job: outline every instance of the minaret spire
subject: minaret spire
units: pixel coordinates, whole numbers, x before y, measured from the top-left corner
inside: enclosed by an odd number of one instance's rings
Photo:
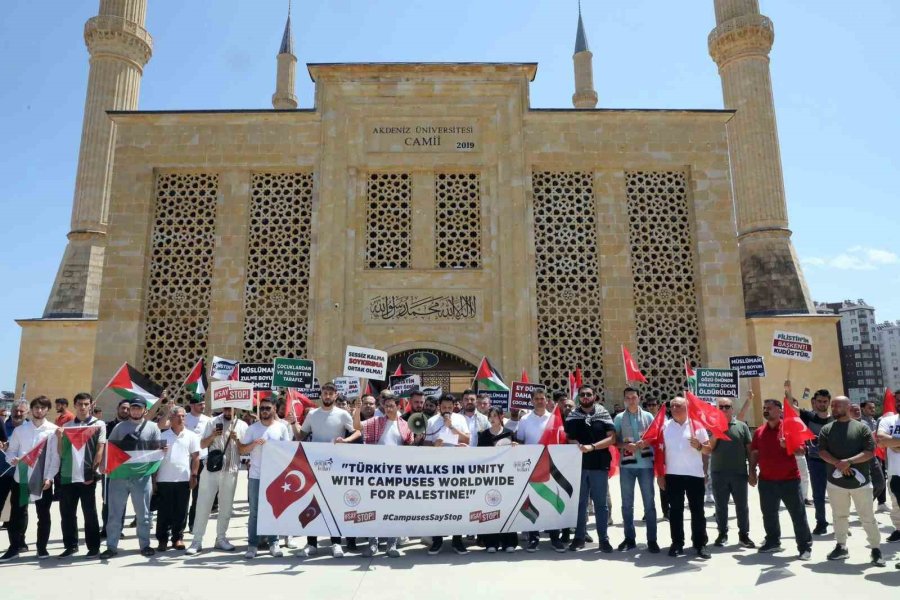
[[[277,58],[277,68],[276,91],[272,98],[273,107],[277,109],[296,109],[298,104],[295,92],[295,77],[297,60],[293,50],[293,39],[291,25],[291,1],[289,0],[288,13],[283,35]]]
[[[596,108],[598,97],[594,88],[593,77],[592,54],[589,49],[582,16],[581,4],[579,0],[578,5],[578,22],[577,26],[575,48],[573,57],[575,78],[575,92],[572,99],[575,108]]]

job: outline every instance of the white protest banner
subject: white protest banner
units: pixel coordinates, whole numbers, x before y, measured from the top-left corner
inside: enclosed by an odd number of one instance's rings
[[[388,357],[387,353],[379,350],[353,346],[347,346],[346,349],[343,375],[362,377],[369,379],[384,381],[386,376]]]
[[[228,407],[239,409],[252,410],[254,389],[251,383],[236,381],[213,381],[211,385],[212,409],[217,410]]]
[[[421,389],[421,377],[416,373],[411,375],[393,375],[389,377],[390,389],[395,395],[401,398],[410,398],[412,393]]]
[[[269,442],[263,446],[259,493],[258,526],[259,535],[310,535],[354,537],[435,536],[547,530],[574,526],[576,522],[581,470],[580,451],[573,445],[524,445],[475,448],[407,448],[395,446],[367,446],[298,442]]]
[[[211,378],[222,380],[226,380],[230,378],[237,367],[239,363],[239,361],[214,356],[209,374]]]
[[[338,393],[343,395],[346,398],[356,398],[360,396],[360,379],[357,377],[338,377],[333,380]]]
[[[425,398],[434,397],[432,398],[438,399],[444,395],[442,387],[438,386],[432,387],[422,387],[420,390]]]
[[[813,345],[812,338],[804,334],[780,331],[775,331],[772,346],[772,355],[778,357],[794,360],[798,360],[806,362],[811,362],[813,357]]]

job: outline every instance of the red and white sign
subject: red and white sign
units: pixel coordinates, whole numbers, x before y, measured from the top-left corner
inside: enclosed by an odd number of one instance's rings
[[[253,410],[253,397],[254,389],[251,383],[236,381],[213,381],[211,385],[212,406],[213,410],[217,410],[228,407],[238,409]]]
[[[772,355],[778,357],[785,358],[791,360],[798,360],[806,362],[811,362],[813,358],[813,343],[812,338],[804,334],[780,331],[775,331],[772,346]]]

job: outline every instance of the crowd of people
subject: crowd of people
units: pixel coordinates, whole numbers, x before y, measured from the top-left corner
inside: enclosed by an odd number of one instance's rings
[[[28,503],[18,501],[30,497],[37,513],[36,558],[47,559],[53,501],[58,501],[64,547],[61,559],[79,553],[78,510],[81,506],[87,558],[115,558],[125,523],[126,502],[131,498],[141,555],[149,556],[172,549],[194,555],[203,552],[209,518],[216,517],[214,548],[229,553],[237,547],[227,538],[240,471],[248,470],[248,514],[246,559],[254,559],[261,548],[282,557],[285,543],[305,558],[319,553],[319,540],[259,536],[257,526],[262,450],[267,442],[296,440],[319,443],[473,447],[547,443],[543,436],[552,418],[561,419],[567,440],[581,451],[581,473],[576,526],[572,529],[545,532],[554,552],[578,551],[595,542],[602,553],[636,550],[635,486],[640,492],[648,553],[661,553],[657,535],[659,517],[668,521],[671,537],[669,557],[682,556],[688,543],[699,559],[710,559],[705,501],[715,504],[716,547],[728,545],[730,502],[736,513],[738,547],[765,553],[783,552],[779,514],[782,504],[789,514],[800,561],[811,559],[814,537],[828,533],[825,504],[830,503],[835,542],[827,560],[846,560],[851,502],[865,532],[872,565],[885,566],[875,514],[891,495],[893,531],[886,541],[900,542],[900,417],[894,414],[876,420],[874,403],[855,404],[821,389],[812,396],[812,409],[797,412],[815,438],[790,453],[785,441],[782,402],[796,404],[787,381],[785,399],[764,400],[764,423],[754,431],[735,413],[734,398],[717,398],[716,405],[730,424],[721,440],[689,417],[688,402],[680,396],[663,403],[641,397],[637,389],[625,388],[622,408],[611,414],[599,401],[600,391],[586,385],[577,390],[575,401],[566,392],[534,392],[532,410],[506,413],[472,390],[436,398],[413,393],[403,413],[400,400],[389,389],[348,403],[330,382],[322,386],[320,405],[297,418],[278,397],[262,397],[255,413],[227,408],[210,417],[203,399],[193,399],[187,407],[161,399],[150,412],[141,398],[120,401],[115,418],[105,423],[90,394],[75,395],[72,412],[66,399],[56,399],[56,420],[48,418],[53,405],[47,397],[16,401],[0,428],[0,505],[9,502],[8,547],[0,562],[11,561],[27,551]],[[462,535],[451,536],[451,550],[464,555],[477,544],[490,553],[539,550],[541,531],[480,535],[476,541]],[[136,470],[132,476],[109,477],[103,473],[105,453],[122,449],[147,452],[162,451],[162,461],[152,474]],[[614,550],[607,531],[612,520],[609,489],[611,468],[618,470],[624,538]],[[64,429],[93,427],[84,441],[79,469],[63,451]],[[758,547],[750,536],[749,493],[757,488],[765,538]],[[362,547],[363,555],[374,556],[384,544],[387,557],[400,557],[401,538],[369,538]],[[358,549],[355,538],[330,538],[327,550],[334,558]],[[644,438],[660,412],[662,443],[652,444]],[[593,504],[596,541],[588,534],[589,503]],[[431,537],[428,554],[440,553],[444,538]],[[408,422],[419,412],[427,419],[423,431]],[[806,507],[814,508],[815,527],[810,528]],[[155,545],[151,541],[152,513],[156,512]],[[41,460],[35,461],[33,450],[45,443]],[[685,507],[690,518],[690,539],[685,532]],[[876,446],[884,449],[887,461],[876,458]],[[185,530],[191,532],[190,546],[185,543]]]

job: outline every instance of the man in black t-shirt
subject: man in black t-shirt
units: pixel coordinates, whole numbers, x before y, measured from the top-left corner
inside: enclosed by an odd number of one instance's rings
[[[825,506],[828,466],[820,457],[817,440],[812,440],[807,443],[807,461],[815,509],[816,525],[812,533],[816,535],[823,535],[827,533],[828,523],[826,519]],[[829,414],[829,408],[831,401],[831,396],[828,390],[820,389],[813,394],[812,403],[813,410],[799,409],[799,416],[814,435],[818,436],[823,427],[834,420]]]
[[[409,401],[409,410],[402,414],[401,417],[404,421],[408,421],[412,414],[419,412],[423,412],[425,401],[424,394],[418,390],[411,393]]]
[[[577,524],[574,538],[569,547],[570,552],[584,549],[587,524],[588,496],[593,500],[600,551],[607,553],[613,552],[607,536],[608,517],[607,495],[608,491],[608,479],[611,457],[609,447],[615,443],[615,428],[609,412],[601,405],[595,403],[594,389],[586,385],[578,389],[579,406],[569,413],[566,418],[564,428],[570,443],[578,445],[582,453],[581,483]]]

